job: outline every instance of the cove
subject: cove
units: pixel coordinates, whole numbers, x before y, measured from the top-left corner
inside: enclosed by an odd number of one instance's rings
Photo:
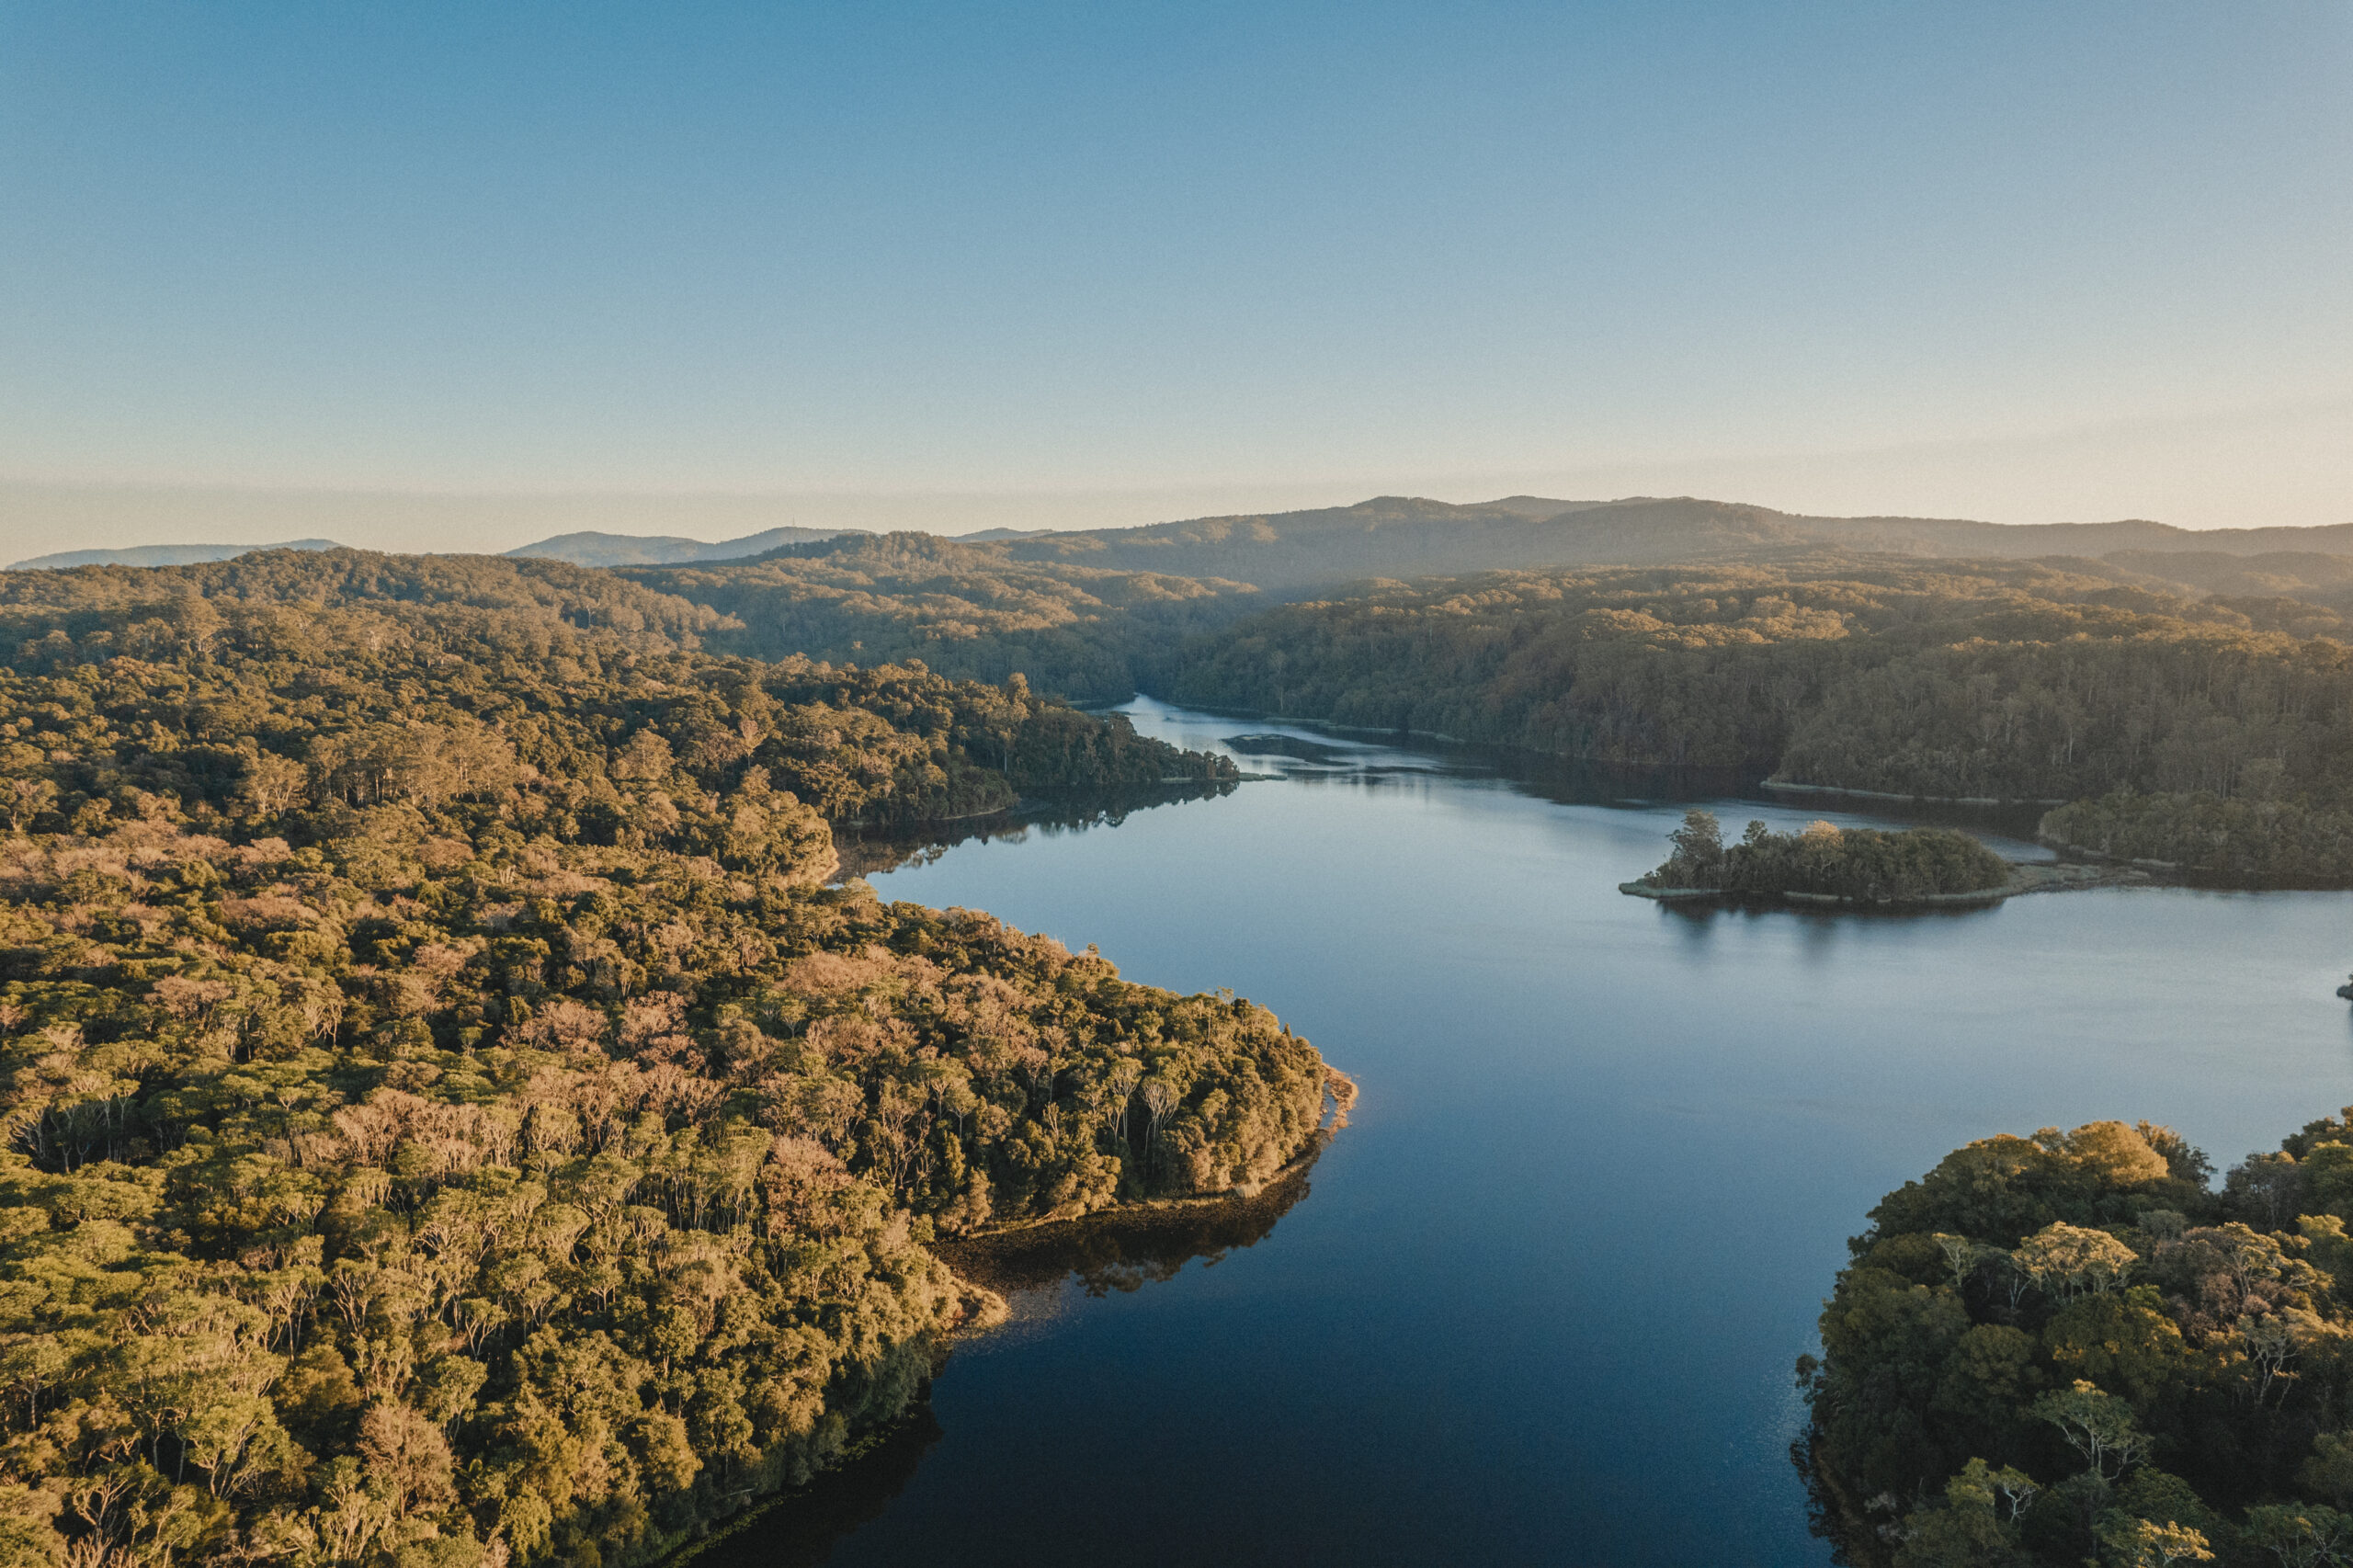
[[[1125,709],[1145,734],[1233,752],[1258,779],[1220,795],[974,835],[870,875],[883,898],[978,908],[1111,958],[1131,979],[1190,991],[1227,986],[1271,1007],[1361,1086],[1349,1125],[1296,1182],[1225,1224],[1074,1243],[1069,1258],[1020,1255],[1014,1323],[959,1346],[909,1427],[820,1484],[819,1508],[767,1515],[696,1560],[713,1568],[951,1562],[1824,1564],[1787,1449],[1801,1422],[1790,1368],[1870,1205],[1968,1139],[2109,1117],[2171,1123],[2224,1165],[2353,1099],[2353,1022],[2334,992],[2353,958],[2353,894],[2111,888],[1912,915],[1662,906],[1616,890],[1657,863],[1686,804],[1711,803],[1727,824],[1905,825],[1921,818],[1783,804],[1726,786],[1559,775],[1517,778],[1462,756],[1138,702]]]

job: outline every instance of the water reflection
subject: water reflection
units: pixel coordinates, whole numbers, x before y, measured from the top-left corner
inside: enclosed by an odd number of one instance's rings
[[[1110,1211],[1080,1221],[1041,1226],[940,1244],[937,1249],[960,1276],[1005,1295],[1017,1312],[1050,1308],[1066,1282],[1074,1282],[1088,1298],[1137,1290],[1145,1284],[1171,1280],[1190,1261],[1212,1267],[1234,1249],[1251,1247],[1267,1236],[1280,1219],[1309,1193],[1309,1173],[1330,1135],[1324,1132],[1308,1153],[1254,1197]]]
[[[1373,780],[1400,775],[1457,780],[1495,779],[1532,796],[1562,803],[1644,808],[1663,802],[1700,801],[1738,795],[1758,796],[1763,773],[1754,769],[1688,767],[1625,766],[1419,737],[1392,736],[1354,740],[1331,733],[1295,726],[1221,737],[1215,744],[1255,766],[1274,766],[1287,780],[1311,783],[1340,778]]]
[[[1138,983],[1256,996],[1375,1091],[1269,1235],[1213,1213],[1197,1240],[1012,1238],[1001,1277],[1045,1315],[960,1348],[930,1396],[947,1433],[881,1515],[835,1543],[826,1568],[1064,1568],[1149,1554],[1156,1567],[1567,1562],[1597,1568],[1822,1568],[1788,1452],[1804,1426],[1790,1371],[1870,1207],[1971,1138],[2115,1116],[2170,1122],[2218,1153],[2260,1147],[2353,1095],[2343,982],[2353,895],[2118,889],[2026,897],[1963,913],[1669,912],[1616,889],[1660,862],[1686,803],[1791,829],[1816,816],[1874,828],[1928,813],[1878,801],[1773,798],[1756,779],[1556,766],[1352,733],[1307,733],[1325,761],[1278,738],[1243,765],[1266,776],[1194,811],[1134,811],[1122,833],[1032,832],[1022,852],[951,854],[878,878],[881,896],[981,909],[1075,948],[1095,942]],[[1138,731],[1198,749],[1292,727],[1136,703]]]
[[[689,1561],[698,1568],[819,1568],[842,1540],[884,1514],[944,1434],[927,1401],[919,1401],[905,1415],[881,1433],[855,1458],[815,1477],[806,1485],[774,1500],[718,1540],[695,1552]]]
[[[935,1249],[960,1277],[1004,1295],[1013,1312],[1007,1325],[983,1335],[982,1345],[1015,1338],[1052,1320],[1072,1289],[1094,1299],[1173,1279],[1191,1262],[1209,1267],[1269,1236],[1279,1220],[1309,1194],[1309,1174],[1331,1139],[1327,1130],[1298,1161],[1255,1195],[1107,1212],[1087,1219],[939,1244]],[[874,1437],[860,1453],[777,1500],[691,1559],[696,1568],[819,1568],[844,1540],[884,1515],[944,1435],[926,1390],[906,1415]]]
[[[1745,801],[1781,812],[1806,812],[1836,821],[1850,817],[1881,824],[1946,825],[2030,842],[2048,802],[1990,803],[1904,799],[1768,784],[1769,769],[1755,767],[1632,765],[1545,754],[1419,734],[1352,732],[1290,722],[1209,741],[1203,734],[1185,733],[1178,743],[1195,746],[1211,744],[1255,765],[1274,765],[1287,779],[1307,783],[1339,772],[1369,779],[1397,774],[1439,775],[1453,779],[1492,778],[1522,793],[1559,804],[1648,810],[1665,805]],[[1129,709],[1138,722],[1199,722],[1202,710],[1176,710],[1139,698]]]
[[[1177,803],[1216,799],[1232,793],[1238,784],[1230,780],[1212,783],[1161,785],[1118,791],[1061,793],[1047,797],[1024,799],[1010,812],[952,823],[926,824],[915,831],[835,829],[835,846],[840,864],[835,881],[885,874],[904,867],[930,865],[955,846],[988,842],[1024,843],[1034,835],[1045,837],[1120,825],[1133,812]]]

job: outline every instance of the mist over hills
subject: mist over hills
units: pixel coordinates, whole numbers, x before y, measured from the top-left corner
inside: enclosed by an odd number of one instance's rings
[[[680,536],[635,536],[596,531],[577,531],[556,536],[503,552],[512,558],[559,560],[597,568],[745,560],[785,546],[868,531],[855,528],[813,528],[785,526],[723,541],[708,542]]]
[[[110,550],[99,549],[56,552],[13,562],[6,570],[46,570],[94,565],[148,567],[189,565],[230,560],[259,551],[322,551],[342,548],[336,541],[324,539],[306,539],[268,544],[162,544]]]

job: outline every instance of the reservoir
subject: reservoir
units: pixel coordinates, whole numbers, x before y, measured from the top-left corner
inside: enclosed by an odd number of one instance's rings
[[[1227,751],[1267,779],[1086,824],[992,830],[870,876],[882,898],[977,908],[1112,959],[1131,979],[1188,992],[1228,987],[1270,1007],[1361,1085],[1352,1120],[1305,1175],[1240,1211],[1022,1250],[1012,1324],[958,1346],[919,1415],[867,1455],[710,1551],[710,1568],[907,1564],[1826,1564],[1788,1452],[1802,1426],[1791,1368],[1870,1205],[1969,1139],[2106,1118],[2170,1123],[2224,1166],[2353,1100],[2353,1020],[2333,992],[2353,964],[2353,895],[2119,889],[2022,897],[1988,909],[1911,915],[1662,907],[1615,890],[1659,862],[1688,801],[1666,784],[1525,779],[1446,754],[1137,702],[1126,710],[1144,733]],[[1901,825],[1896,816],[1716,798],[1729,838],[1748,821]]]

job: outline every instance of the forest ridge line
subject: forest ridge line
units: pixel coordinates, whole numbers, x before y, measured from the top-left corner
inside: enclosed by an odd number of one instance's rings
[[[1322,574],[1417,574],[1511,567],[1650,561],[1716,550],[1807,544],[1917,554],[2006,557],[2106,553],[2120,550],[2203,551],[2240,555],[2285,551],[2353,552],[2353,524],[2200,530],[2143,519],[2025,525],[1894,515],[1846,517],[1787,512],[1759,505],[1687,496],[1584,501],[1518,495],[1461,505],[1416,496],[1385,495],[1342,506],[1211,516],[1152,524],[1093,528],[987,528],[945,536],[965,545],[1003,545],[1009,559],[1245,578],[1262,587],[1285,588]],[[671,535],[586,530],[556,534],[502,552],[509,557],[556,560],[599,567],[746,561],[784,547],[833,538],[874,535],[865,528],[787,525],[714,542]],[[335,548],[335,541],[311,538],[289,544],[159,545],[58,551],[17,562],[7,569],[188,564],[268,548]],[[1245,560],[1259,570],[1236,573]]]
[[[972,543],[903,533],[803,540],[749,562],[594,569],[487,557],[385,558],[350,551],[245,557],[254,584],[308,558],[347,579],[406,573],[424,593],[498,576],[597,599],[611,613],[710,653],[863,666],[917,661],[938,674],[1105,704],[1142,692],[1196,706],[1462,739],[1606,763],[1737,767],[1796,783],[1890,795],[2040,802],[2052,843],[2255,886],[2353,883],[2353,815],[2340,780],[2353,776],[2352,556],[2315,551],[2113,551],[2104,557],[1934,557],[1736,540],[1720,555],[1653,565],[1551,567],[1352,582],[1285,595],[1237,578],[1014,558],[1063,540]],[[243,591],[215,563],[142,572],[114,566],[0,574],[0,640],[50,634],[75,594],[124,605]],[[1384,537],[1420,540],[1452,529],[1386,525],[1380,505],[1349,509],[1328,551],[1310,533],[1249,528],[1166,548],[1344,556]]]

